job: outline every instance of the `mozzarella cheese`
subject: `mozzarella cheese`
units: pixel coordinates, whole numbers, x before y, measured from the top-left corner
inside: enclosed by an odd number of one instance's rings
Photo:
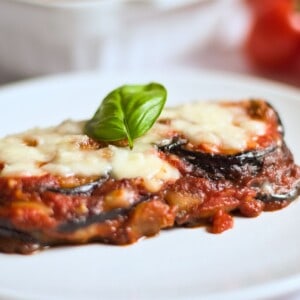
[[[168,120],[168,122],[157,122],[148,133],[135,141],[133,151],[126,147],[109,146],[101,149],[85,148],[80,146],[87,143],[89,139],[83,132],[84,122],[66,121],[57,126],[43,129],[36,128],[20,134],[12,135],[0,139],[0,161],[4,166],[1,172],[0,176],[35,176],[49,173],[62,176],[100,176],[108,174],[117,179],[139,177],[143,179],[146,187],[151,191],[158,191],[165,182],[174,181],[180,177],[180,172],[166,161],[159,157],[156,145],[169,143],[175,131],[189,139],[194,144],[209,144],[224,150],[244,151],[248,142],[256,136],[263,135],[266,131],[266,126],[263,122],[252,120],[242,108],[210,103],[194,103],[166,109],[162,112],[160,120]]]
[[[197,145],[203,144],[210,145],[212,149],[218,148],[222,152],[240,152],[245,150],[251,140],[265,134],[266,130],[266,124],[261,121],[251,119],[243,107],[235,106],[226,106],[216,103],[198,102],[200,103],[192,103],[173,108],[169,108],[162,113],[161,117],[171,119],[171,124],[170,125],[173,130],[180,132],[189,139],[190,142]]]

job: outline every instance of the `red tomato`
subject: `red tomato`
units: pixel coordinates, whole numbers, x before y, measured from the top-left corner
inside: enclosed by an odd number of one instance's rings
[[[255,9],[253,23],[246,41],[245,50],[247,55],[257,66],[265,68],[280,68],[287,67],[294,63],[300,56],[300,31],[295,24],[297,13],[293,11],[292,1],[286,0],[250,0],[251,4],[257,4],[252,8]],[[263,4],[269,4],[263,8]]]
[[[294,8],[295,0],[246,0],[246,1],[249,6],[254,12],[256,15],[259,14],[263,14],[268,13],[268,11],[276,9],[276,10],[287,13],[287,14],[291,12]]]

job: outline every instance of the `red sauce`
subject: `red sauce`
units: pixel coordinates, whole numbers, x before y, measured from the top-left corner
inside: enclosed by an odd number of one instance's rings
[[[211,232],[217,234],[232,228],[234,223],[233,217],[227,213],[222,210],[220,210],[213,216],[212,223]]]
[[[79,244],[95,241],[117,244],[133,243],[143,236],[152,236],[164,228],[185,225],[195,225],[207,220],[211,222],[211,233],[220,233],[233,227],[233,219],[230,212],[238,212],[245,217],[256,217],[264,210],[268,211],[282,208],[288,205],[292,199],[272,200],[272,195],[287,193],[296,188],[300,181],[300,168],[294,164],[293,157],[283,142],[277,115],[268,105],[258,101],[245,104],[249,114],[255,118],[268,121],[267,134],[253,141],[253,149],[277,145],[276,150],[267,154],[256,166],[248,165],[242,170],[238,162],[226,169],[223,164],[214,168],[224,168],[217,174],[211,174],[205,169],[198,171],[200,167],[187,159],[167,152],[158,151],[161,158],[166,160],[179,170],[182,176],[175,182],[166,183],[160,192],[152,193],[147,191],[141,178],[117,180],[110,178],[90,192],[76,194],[66,193],[60,190],[92,182],[96,178],[71,177],[65,178],[48,175],[37,177],[12,178],[0,177],[0,251],[27,253],[48,245],[75,243]],[[80,147],[87,148],[102,146],[89,141]],[[223,174],[225,168],[228,172],[238,176],[227,176]],[[268,201],[264,201],[260,193],[271,197]],[[67,224],[65,231],[60,227]],[[107,215],[114,217],[103,218]],[[215,154],[210,157],[216,159]],[[113,191],[117,191],[114,197]]]

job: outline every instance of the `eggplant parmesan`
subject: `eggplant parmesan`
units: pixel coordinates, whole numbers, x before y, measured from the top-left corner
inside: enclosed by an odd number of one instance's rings
[[[0,251],[25,254],[54,245],[83,244],[91,242],[99,242],[119,245],[130,244],[141,238],[156,235],[161,229],[182,226],[193,226],[206,223],[210,232],[220,233],[233,226],[233,215],[237,214],[249,217],[257,217],[261,212],[284,208],[300,194],[300,169],[294,162],[293,157],[283,140],[284,130],[278,115],[272,106],[263,100],[246,100],[237,102],[198,102],[164,109],[154,126],[144,135],[136,139],[134,147],[130,149],[124,141],[110,143],[97,141],[84,134],[85,120],[80,122],[68,120],[57,126],[43,129],[37,128],[21,133],[3,137],[0,142]]]

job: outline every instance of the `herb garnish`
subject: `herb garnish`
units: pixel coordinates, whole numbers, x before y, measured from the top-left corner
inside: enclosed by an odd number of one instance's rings
[[[166,102],[167,94],[165,87],[157,83],[151,83],[146,85],[125,85],[118,88],[109,93],[104,99],[92,119],[87,122],[84,129],[86,134],[96,140],[101,141],[110,142],[123,140],[127,140],[130,148],[133,149],[133,140],[145,134],[153,125],[156,120],[159,116]]]

